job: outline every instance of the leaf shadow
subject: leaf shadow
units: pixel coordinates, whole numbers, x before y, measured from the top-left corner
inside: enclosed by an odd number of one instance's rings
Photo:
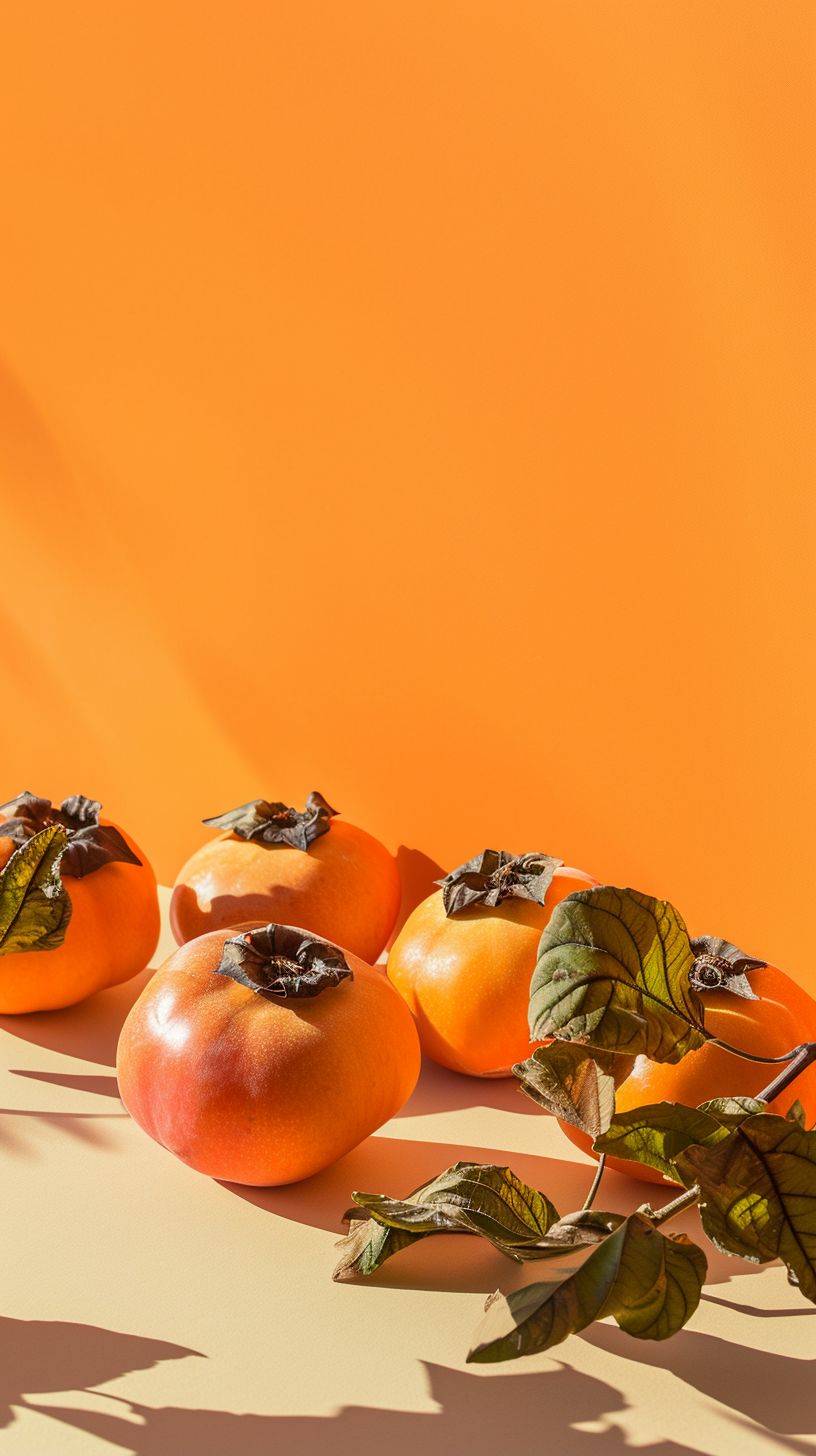
[[[561,1456],[623,1455],[632,1448],[612,1417],[627,1410],[625,1398],[605,1381],[561,1365],[541,1373],[474,1374],[436,1365],[424,1365],[435,1411],[416,1412],[375,1407],[345,1406],[331,1416],[271,1415],[173,1407],[155,1408],[132,1402],[125,1404],[131,1420],[113,1412],[39,1405],[37,1410],[108,1443],[130,1456],[166,1456],[170,1452],[195,1452],[197,1456],[223,1456],[227,1452],[240,1452],[242,1456],[270,1456],[273,1451],[292,1456],[357,1456],[364,1450],[387,1450],[390,1456],[450,1456],[451,1452],[467,1451],[470,1456],[495,1456],[496,1450],[536,1451],[545,1447]],[[696,1456],[695,1449],[669,1439],[637,1447],[644,1456]],[[592,1432],[576,1428],[588,1421],[600,1427]]]
[[[104,1125],[112,1121],[126,1120],[127,1115],[124,1111],[120,1113],[72,1113],[26,1109],[0,1108],[0,1148],[14,1156],[32,1156],[33,1150],[24,1134],[31,1124],[47,1127],[72,1137],[77,1141],[102,1151],[109,1150],[115,1146]]]
[[[28,1396],[85,1390],[132,1372],[149,1369],[161,1362],[200,1354],[194,1350],[167,1342],[75,1322],[18,1319],[4,1316],[0,1318],[0,1428],[13,1422],[15,1408],[29,1404]]]
[[[102,1095],[118,1099],[119,1093],[116,1077],[94,1074],[83,1075],[14,1068],[9,1070],[12,1075],[70,1089]]]
[[[816,1402],[811,1397],[816,1360],[787,1354],[781,1355],[743,1343],[687,1328],[674,1335],[665,1348],[642,1341],[635,1342],[616,1326],[601,1324],[583,1332],[581,1338],[596,1348],[636,1363],[669,1371],[694,1389],[745,1416],[774,1434],[810,1435],[816,1432]]]

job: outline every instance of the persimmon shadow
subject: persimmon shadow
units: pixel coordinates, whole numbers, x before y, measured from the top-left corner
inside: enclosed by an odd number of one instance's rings
[[[223,1456],[227,1452],[240,1452],[240,1456],[270,1456],[273,1451],[295,1456],[359,1456],[359,1451],[385,1449],[392,1456],[450,1456],[450,1452],[467,1451],[470,1456],[495,1456],[496,1450],[536,1451],[542,1448],[542,1430],[546,1430],[546,1448],[563,1456],[624,1456],[631,1450],[625,1434],[611,1418],[626,1411],[626,1400],[608,1383],[562,1365],[543,1373],[472,1373],[426,1364],[431,1396],[439,1409],[428,1413],[355,1406],[342,1407],[334,1416],[270,1415],[172,1407],[154,1408],[128,1401],[127,1410],[137,1421],[112,1413],[38,1405],[38,1411],[108,1443],[130,1456],[167,1456],[172,1451],[199,1456]],[[636,1448],[645,1456],[697,1456],[695,1448],[663,1440]],[[575,1429],[580,1423],[597,1422],[598,1432]]]
[[[119,1095],[118,1084],[115,1076],[110,1076],[90,1074],[86,1075],[50,1072],[25,1069],[9,1069],[12,1075],[39,1081],[51,1085],[112,1097],[118,1099]]]
[[[816,1360],[776,1354],[750,1345],[686,1328],[675,1335],[664,1345],[634,1340],[613,1325],[601,1324],[583,1332],[581,1338],[596,1348],[640,1364],[667,1370],[700,1392],[740,1413],[775,1435],[809,1435],[816,1432],[816,1398],[812,1394]]]
[[[437,1112],[458,1110],[478,1106],[521,1114],[545,1115],[521,1090],[515,1077],[489,1078],[473,1077],[457,1073],[432,1062],[425,1058],[415,1092],[398,1114],[398,1118],[408,1118]]]
[[[109,1067],[114,1067],[119,1033],[130,1008],[153,973],[149,967],[137,976],[118,986],[99,992],[74,1006],[59,1010],[23,1014],[16,1016],[0,1016],[0,1035],[10,1036],[74,1057]]]
[[[401,900],[393,932],[389,942],[389,948],[409,916],[419,903],[433,893],[437,887],[435,882],[444,876],[445,871],[437,861],[420,850],[400,844],[396,852],[396,860],[400,876],[401,890]]]
[[[0,1428],[13,1422],[15,1407],[26,1407],[29,1396],[85,1390],[135,1371],[149,1369],[161,1362],[200,1354],[194,1350],[166,1342],[80,1323],[0,1317]]]
[[[382,1192],[400,1198],[456,1162],[469,1161],[509,1166],[528,1183],[547,1194],[563,1214],[582,1205],[589,1183],[587,1164],[484,1147],[373,1136],[331,1167],[303,1182],[276,1188],[258,1188],[223,1182],[222,1187],[263,1211],[334,1233],[339,1238],[345,1231],[341,1217],[352,1202],[352,1192]],[[498,1286],[507,1290],[536,1279],[536,1263],[515,1264],[476,1236],[433,1235],[400,1252],[372,1277],[359,1282],[362,1297],[368,1284],[417,1289],[489,1293]],[[645,1200],[645,1185],[611,1172],[604,1184],[607,1194],[604,1205],[623,1212],[632,1211]],[[725,1281],[735,1272],[746,1273],[709,1246],[709,1283]],[[700,1239],[695,1212],[675,1222]],[[327,1278],[335,1259],[327,1255]]]

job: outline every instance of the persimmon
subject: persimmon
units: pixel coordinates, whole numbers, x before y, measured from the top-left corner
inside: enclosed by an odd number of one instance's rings
[[[778,1058],[804,1042],[816,1040],[816,1002],[794,979],[774,966],[754,960],[750,962],[750,991],[756,999],[728,990],[729,974],[724,969],[720,982],[696,981],[704,1003],[706,1029],[712,1036],[753,1057]],[[780,1069],[764,1062],[747,1060],[710,1041],[675,1064],[659,1063],[638,1056],[633,1071],[616,1092],[616,1110],[620,1112],[659,1102],[677,1102],[693,1107],[717,1097],[756,1096]],[[802,1103],[808,1128],[816,1123],[816,1063],[804,1069],[788,1089],[768,1105],[769,1112],[785,1115],[796,1100]],[[643,1165],[607,1155],[606,1166],[650,1182],[664,1183],[663,1175]],[[561,1120],[562,1130],[574,1144],[597,1159],[590,1139],[579,1129]]]
[[[405,999],[416,1019],[423,1050],[430,1058],[458,1072],[482,1076],[509,1076],[513,1064],[529,1055],[531,1047],[527,1016],[530,985],[540,936],[554,908],[567,895],[596,884],[591,877],[548,856],[533,853],[515,857],[503,851],[486,850],[441,880],[441,888],[421,903],[409,917],[392,946],[388,961],[388,976]]]
[[[304,1179],[333,1163],[396,1113],[412,1092],[419,1074],[420,1050],[415,1026],[406,1006],[383,973],[352,954],[299,928],[269,924],[208,932],[174,952],[147,985],[124,1022],[117,1054],[118,1087],[127,1110],[148,1134],[190,1166],[213,1177],[248,1185],[278,1185]]]
[[[278,802],[256,800],[203,822],[224,832],[192,854],[177,877],[171,903],[171,927],[180,944],[209,931],[252,920],[295,924],[334,941],[369,963],[377,961],[393,928],[400,902],[400,879],[395,859],[375,837],[340,818],[319,793],[311,793],[302,812]]]
[[[101,989],[124,982],[146,968],[159,940],[160,919],[155,874],[131,835],[100,815],[100,802],[76,794],[56,805],[27,791],[0,807],[0,1014],[13,1014],[67,1007]]]

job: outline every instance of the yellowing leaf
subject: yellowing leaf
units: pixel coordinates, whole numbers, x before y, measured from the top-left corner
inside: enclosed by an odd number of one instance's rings
[[[59,870],[60,859],[68,839],[66,829],[57,823],[28,838],[12,855],[0,873],[0,955],[23,951],[43,951],[57,948],[64,940],[70,919],[72,907]]]

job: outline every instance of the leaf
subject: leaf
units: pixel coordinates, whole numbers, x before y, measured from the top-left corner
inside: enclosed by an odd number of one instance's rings
[[[254,800],[219,815],[203,820],[204,825],[228,830],[238,838],[256,841],[267,845],[284,844],[306,852],[314,840],[329,831],[331,819],[338,813],[318,791],[309,793],[304,810],[300,811],[279,801]]]
[[[680,1104],[664,1102],[646,1105],[615,1114],[607,1130],[595,1140],[595,1151],[655,1168],[668,1179],[677,1180],[675,1161],[678,1154],[689,1146],[728,1136],[728,1132],[714,1115],[699,1109],[693,1109]]]
[[[734,1096],[711,1099],[699,1105],[699,1111],[714,1116],[721,1126],[729,1128],[740,1124],[749,1116],[766,1112],[767,1108],[765,1102],[751,1096]]]
[[[791,1105],[785,1115],[787,1119],[795,1122],[802,1130],[806,1129],[806,1112],[801,1102],[797,1099]]]
[[[698,1144],[708,1146],[726,1138],[733,1127],[737,1126],[749,1116],[766,1111],[764,1103],[750,1097],[715,1098],[694,1109],[678,1103],[646,1104],[615,1115],[606,1132],[595,1140],[595,1150],[654,1168],[673,1181],[682,1181],[676,1163],[677,1156],[688,1147]]]
[[[629,890],[603,886],[576,893],[559,903],[543,933],[531,986],[530,1031],[535,1040],[552,1036],[630,1055],[644,1054],[656,1061],[675,1062],[706,1041],[702,1004],[689,979],[694,960],[685,924],[670,903]]]
[[[67,841],[67,832],[61,825],[55,824],[32,836],[12,854],[0,874],[0,955],[21,951],[44,951],[54,949],[63,943],[71,916],[72,906],[60,873],[60,860]]]
[[[337,1245],[345,1251],[333,1274],[338,1282],[360,1274],[369,1275],[391,1256],[417,1239],[439,1231],[482,1235],[501,1252],[517,1261],[534,1256],[549,1228],[558,1221],[558,1212],[545,1196],[524,1183],[509,1168],[460,1162],[414,1191],[404,1200],[395,1200],[379,1194],[353,1193],[356,1206],[348,1211],[349,1235]],[[395,1238],[383,1237],[383,1229]],[[365,1218],[361,1227],[353,1226]]]
[[[524,1093],[555,1116],[581,1129],[591,1137],[596,1137],[607,1129],[614,1113],[616,1089],[632,1071],[634,1058],[587,1048],[575,1042],[552,1041],[548,1046],[537,1048],[530,1058],[513,1066],[513,1073],[519,1080]]]
[[[684,1235],[663,1235],[643,1213],[632,1213],[599,1243],[585,1244],[550,1258],[545,1265],[546,1278],[506,1295],[496,1294],[488,1301],[485,1318],[468,1356],[468,1362],[489,1363],[546,1351],[598,1319],[613,1315],[622,1329],[640,1339],[665,1339],[685,1324],[696,1308],[707,1267],[704,1252]]]
[[[744,999],[758,999],[751,987],[748,978],[751,971],[765,967],[766,962],[747,955],[731,942],[717,937],[702,936],[691,940],[691,946],[696,960],[691,975],[691,983],[695,989],[704,992],[714,990],[725,990]]]
[[[451,917],[471,905],[480,904],[494,908],[508,898],[520,898],[543,905],[555,872],[564,861],[544,854],[536,853],[514,856],[505,851],[486,849],[478,855],[466,862],[437,882],[442,887],[444,908],[447,916]]]
[[[52,825],[60,825],[68,832],[60,866],[61,874],[80,879],[113,861],[141,865],[141,861],[127,843],[120,831],[113,826],[99,824],[101,803],[81,795],[73,795],[63,800],[59,808],[55,808],[50,800],[41,798],[27,791],[0,807],[0,815],[10,814],[0,825],[0,834],[13,840],[16,845],[23,846],[35,834]]]
[[[353,974],[342,951],[330,943],[297,928],[271,923],[233,936],[224,943],[221,960],[215,970],[268,999],[300,999],[313,998],[330,987],[338,986],[342,981],[353,979]]]
[[[807,1299],[816,1302],[816,1132],[804,1131],[792,1120],[766,1113],[748,1117],[723,1140],[710,1147],[692,1146],[679,1155],[676,1164],[687,1187],[698,1183],[701,1190],[701,1215],[705,1231],[720,1250],[762,1263],[778,1258],[786,1264],[791,1282],[798,1285]]]

